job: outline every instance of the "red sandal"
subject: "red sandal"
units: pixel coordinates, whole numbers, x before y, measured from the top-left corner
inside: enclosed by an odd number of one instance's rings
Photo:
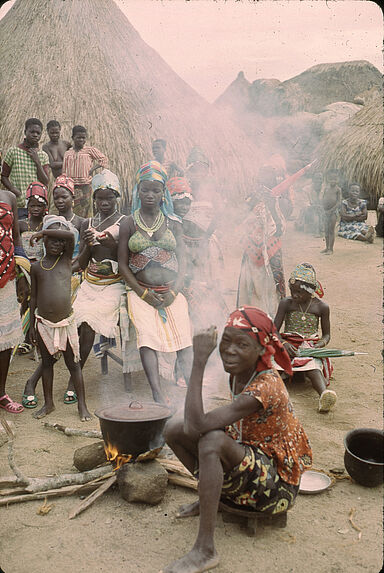
[[[4,409],[5,410],[9,413],[13,413],[17,414],[22,412],[25,408],[20,404],[14,401],[6,394],[1,397],[0,398],[0,408]],[[2,399],[3,400],[7,400],[8,401],[5,405],[1,404]]]

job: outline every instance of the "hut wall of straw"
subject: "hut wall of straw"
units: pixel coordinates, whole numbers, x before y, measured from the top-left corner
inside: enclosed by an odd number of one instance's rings
[[[180,78],[156,52],[146,44],[112,0],[18,0],[0,22],[0,51],[1,63],[0,80],[5,87],[0,96],[0,147],[4,150],[22,140],[25,119],[36,116],[44,123],[55,118],[62,124],[62,137],[69,139],[72,125],[83,124],[88,130],[90,142],[109,156],[109,167],[119,176],[123,188],[131,190],[135,171],[142,162],[151,159],[151,141],[159,136],[167,140],[167,156],[184,166],[186,157],[193,146],[199,146],[210,159],[212,174],[225,194],[247,195],[248,186],[260,163],[258,149],[233,122],[208,103]],[[42,141],[48,140],[44,134]]]
[[[337,130],[327,135],[322,141],[316,153],[319,160],[319,165],[323,170],[338,169],[348,182],[356,181],[360,183],[364,192],[369,198],[369,208],[375,208],[378,198],[384,194],[383,181],[383,101],[378,97],[365,106]]]

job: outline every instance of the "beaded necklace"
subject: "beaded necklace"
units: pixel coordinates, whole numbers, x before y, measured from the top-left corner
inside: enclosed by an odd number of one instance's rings
[[[30,224],[30,220],[28,217],[27,223],[28,227],[28,231],[32,231],[37,232],[41,230],[43,224],[42,220],[40,223],[35,229],[31,229]]]
[[[62,252],[57,258],[53,265],[51,267],[47,268],[43,266],[42,261],[43,261],[45,257],[44,258],[40,260],[40,266],[43,270],[48,271],[50,271],[55,267],[62,255]]]
[[[151,238],[154,233],[160,229],[164,221],[164,215],[161,210],[159,212],[151,227],[147,226],[140,213],[140,209],[137,209],[134,213],[134,219],[138,227],[145,231]]]
[[[300,310],[302,314],[301,319],[302,321],[306,321],[307,319],[307,317],[305,316],[308,311],[309,308],[312,302],[312,299],[311,299],[306,309],[304,311],[302,308],[301,304],[299,303]]]
[[[101,220],[101,217],[99,213],[98,216],[99,222],[95,227],[93,224],[93,229],[98,229],[101,225],[102,224],[106,222],[106,221],[112,217],[117,213],[117,208],[113,213],[105,218],[106,219]],[[95,222],[97,216],[97,214],[94,219]]]

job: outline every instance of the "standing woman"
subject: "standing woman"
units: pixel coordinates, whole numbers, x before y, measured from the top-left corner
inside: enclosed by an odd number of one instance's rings
[[[185,380],[189,379],[192,354],[191,328],[188,313],[188,307],[185,297],[180,293],[183,283],[185,266],[181,224],[174,218],[172,203],[169,192],[166,186],[167,173],[157,161],[150,161],[140,167],[136,175],[136,184],[133,192],[132,215],[121,224],[118,254],[119,270],[127,285],[127,295],[129,315],[135,327],[138,347],[142,363],[151,388],[154,400],[163,403],[165,399],[161,390],[157,352],[177,352],[180,363],[183,369]]]
[[[5,392],[5,388],[12,348],[22,341],[22,330],[16,291],[16,269],[15,254],[22,252],[17,211],[16,198],[14,194],[8,191],[0,190],[0,407],[10,413],[21,413],[24,409],[22,405],[13,401]]]
[[[84,220],[81,228],[80,251],[78,260],[80,268],[84,270],[84,279],[78,291],[73,307],[79,329],[81,367],[83,368],[91,350],[96,333],[108,338],[117,338],[119,334],[120,302],[125,290],[123,282],[118,270],[117,255],[117,248],[120,226],[125,217],[118,210],[118,199],[120,195],[120,188],[117,176],[106,169],[92,178],[93,199],[96,206],[97,214],[92,218]],[[71,380],[64,398],[66,403],[73,403],[77,400]]]

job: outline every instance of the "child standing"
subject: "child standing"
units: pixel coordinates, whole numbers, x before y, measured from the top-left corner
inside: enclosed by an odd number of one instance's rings
[[[31,263],[40,260],[44,255],[44,248],[42,239],[36,241],[33,247],[30,243],[30,238],[37,232],[41,230],[44,216],[47,214],[48,200],[47,188],[37,180],[29,185],[26,192],[26,199],[28,218],[19,221],[19,225],[22,244],[25,252]],[[27,354],[31,352],[33,348],[29,341],[29,328],[25,334],[24,341],[18,345],[18,354]],[[22,317],[28,308],[29,292],[27,297],[24,301],[20,309]]]
[[[339,174],[337,170],[329,170],[326,175],[326,183],[322,197],[322,205],[324,212],[324,228],[326,248],[320,252],[328,255],[332,255],[335,238],[335,229],[342,196],[341,188],[339,186]]]
[[[59,215],[63,217],[74,226],[77,232],[75,235],[75,244],[73,254],[73,266],[72,271],[74,272],[79,270],[77,259],[79,252],[80,233],[82,222],[83,224],[84,219],[73,212],[75,192],[74,180],[64,174],[62,174],[56,178],[53,190],[53,197],[54,203]]]
[[[74,212],[80,216],[86,218],[92,215],[91,185],[92,175],[95,170],[101,167],[107,167],[108,161],[107,157],[95,147],[85,146],[87,135],[87,131],[84,126],[76,125],[72,130],[73,148],[65,152],[63,162],[62,172],[73,179],[75,188]],[[94,161],[97,164],[93,165]]]
[[[41,259],[43,256],[43,242],[41,239],[35,242],[33,246],[30,243],[31,236],[42,229],[43,219],[47,213],[48,201],[48,195],[47,188],[37,180],[28,186],[26,193],[26,197],[28,213],[28,218],[24,220],[21,220],[19,224],[23,248],[31,263]]]
[[[52,412],[55,408],[52,395],[53,375],[53,367],[57,357],[62,353],[67,367],[73,380],[78,400],[78,410],[81,421],[88,421],[91,417],[87,409],[85,402],[83,378],[79,361],[79,342],[75,318],[72,310],[71,301],[72,256],[74,244],[74,235],[65,219],[54,215],[49,215],[44,218],[43,229],[31,237],[31,244],[35,240],[44,237],[45,257],[31,266],[31,317],[36,317],[36,326],[31,318],[31,338],[33,343],[38,344],[42,356],[43,370],[42,375],[45,404],[34,416],[39,419]]]
[[[321,285],[317,280],[313,266],[307,263],[303,263],[296,266],[289,279],[289,287],[292,295],[280,301],[274,322],[278,332],[285,321],[284,331],[281,335],[286,350],[291,358],[294,375],[300,372],[304,373],[310,380],[313,387],[319,395],[319,412],[328,412],[336,402],[337,396],[335,392],[327,388],[333,369],[328,359],[306,358],[297,358],[297,348],[321,348],[326,346],[330,339],[330,312],[328,304],[316,297],[315,293],[321,298],[324,294]],[[318,332],[319,320],[321,324],[321,338],[319,338]]]

